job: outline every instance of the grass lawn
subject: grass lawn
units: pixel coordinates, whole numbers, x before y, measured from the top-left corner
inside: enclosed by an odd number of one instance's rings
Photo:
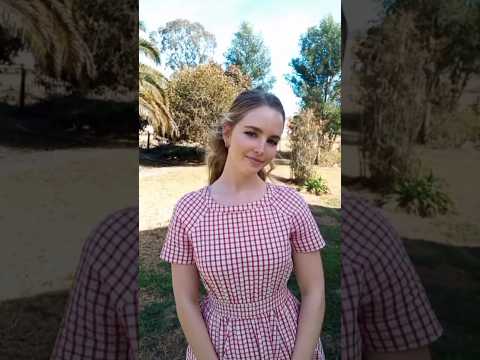
[[[141,312],[140,313],[140,359],[167,359],[171,360],[184,359],[187,344],[176,315],[171,279],[170,264],[161,262],[148,265],[141,263],[139,279]],[[340,358],[340,313],[341,309],[340,296],[340,225],[320,225],[320,229],[327,243],[327,247],[322,251],[322,256],[326,280],[326,294],[327,310],[322,335],[322,340],[327,359],[335,359]],[[287,285],[299,299],[299,290],[293,273]],[[330,216],[334,215],[338,219],[339,215],[337,210],[328,209]],[[319,209],[312,210],[316,215]],[[203,287],[201,291],[205,295]]]
[[[443,336],[432,345],[432,359],[437,360],[475,360],[480,358],[480,349],[478,345],[480,338],[480,331],[478,324],[480,317],[480,248],[455,247],[415,240],[405,240],[407,250],[415,266],[427,292],[433,308],[444,330]]]

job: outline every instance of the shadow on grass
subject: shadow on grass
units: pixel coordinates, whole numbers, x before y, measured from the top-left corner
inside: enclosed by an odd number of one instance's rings
[[[206,164],[206,150],[202,147],[189,144],[184,144],[180,145],[176,144],[161,144],[153,148],[148,149],[139,149],[140,155],[140,165],[147,167],[158,167],[181,166],[198,166]],[[290,156],[290,152],[278,152],[277,154],[276,163],[281,164],[285,162],[289,163]]]
[[[197,166],[205,164],[205,150],[201,147],[199,147],[188,145],[162,144],[154,148],[148,150],[144,149],[139,149],[140,153],[140,165],[147,167],[156,167],[179,166]]]
[[[138,147],[138,137],[137,130],[138,126],[135,102],[129,103],[124,103],[77,98],[72,96],[53,98],[34,104],[28,105],[22,110],[14,106],[0,104],[0,144],[11,147],[27,148],[34,150],[47,150],[86,147]]]
[[[431,304],[444,330],[443,336],[432,345],[432,359],[446,360],[463,359],[467,360],[480,358],[480,350],[477,345],[480,340],[480,331],[478,327],[478,319],[480,319],[480,310],[478,306],[480,302],[480,248],[454,247],[420,240],[404,239],[407,250],[427,292]]]
[[[33,355],[35,359],[47,359],[50,357],[66,306],[68,299],[69,291],[62,291],[30,297],[0,302],[0,359],[31,360]]]
[[[139,280],[141,313],[140,314],[140,359],[159,359],[168,358],[173,360],[184,359],[187,344],[180,326],[176,313],[171,277],[170,264],[158,261],[153,263],[150,259],[154,253],[156,259],[166,232],[165,228],[140,232],[140,238],[141,260]],[[322,334],[322,340],[327,359],[339,359],[340,347],[340,318],[341,314],[340,287],[340,227],[338,223],[334,226],[320,225],[320,230],[327,243],[327,247],[321,252],[324,265],[327,309]],[[339,220],[339,210],[317,206],[311,206],[312,213],[318,216],[325,214]],[[287,284],[293,294],[300,298],[300,292],[293,272]],[[201,290],[202,297],[207,293],[202,285]],[[162,235],[162,239],[157,238]]]

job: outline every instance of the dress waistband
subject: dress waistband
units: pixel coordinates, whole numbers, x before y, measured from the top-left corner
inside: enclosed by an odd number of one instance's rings
[[[260,301],[247,303],[227,303],[221,302],[211,296],[207,296],[214,312],[216,312],[222,316],[225,316],[235,318],[249,318],[270,312],[286,302],[288,298],[289,294],[288,288],[284,288],[273,295]]]

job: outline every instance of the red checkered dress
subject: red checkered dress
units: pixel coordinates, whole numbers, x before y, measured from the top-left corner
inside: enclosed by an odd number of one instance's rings
[[[51,360],[83,360],[87,359],[120,360],[137,360],[138,340],[138,236],[138,208],[128,208],[114,213],[102,222],[91,234],[84,245],[66,313],[51,356]]]
[[[341,332],[342,350],[342,359],[354,360],[362,359],[362,354],[367,351],[378,352],[393,352],[419,348],[432,342],[441,335],[442,329],[432,309],[422,285],[406,252],[403,243],[393,228],[380,212],[362,200],[344,191],[342,195],[342,324]]]
[[[217,203],[210,194],[210,186],[187,194],[177,203],[160,256],[165,261],[183,264],[195,264],[208,294],[201,302],[200,306],[210,337],[219,359],[250,360],[254,359],[275,360],[290,359],[294,347],[300,307],[300,303],[287,287],[287,282],[293,269],[292,251],[311,252],[320,250],[325,244],[317,225],[305,201],[296,191],[285,186],[267,183],[265,195],[262,199],[246,204],[228,206]],[[320,339],[315,348],[313,359],[325,359]],[[189,345],[186,354],[186,360],[196,359]]]

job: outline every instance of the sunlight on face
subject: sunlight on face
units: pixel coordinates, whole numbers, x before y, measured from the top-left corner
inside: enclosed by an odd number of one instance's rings
[[[284,121],[281,113],[274,109],[268,106],[261,106],[250,111],[245,115],[243,119],[236,124],[231,133],[231,141],[229,151],[229,155],[235,163],[244,168],[257,172],[274,159],[277,151],[277,146],[283,131]]]

